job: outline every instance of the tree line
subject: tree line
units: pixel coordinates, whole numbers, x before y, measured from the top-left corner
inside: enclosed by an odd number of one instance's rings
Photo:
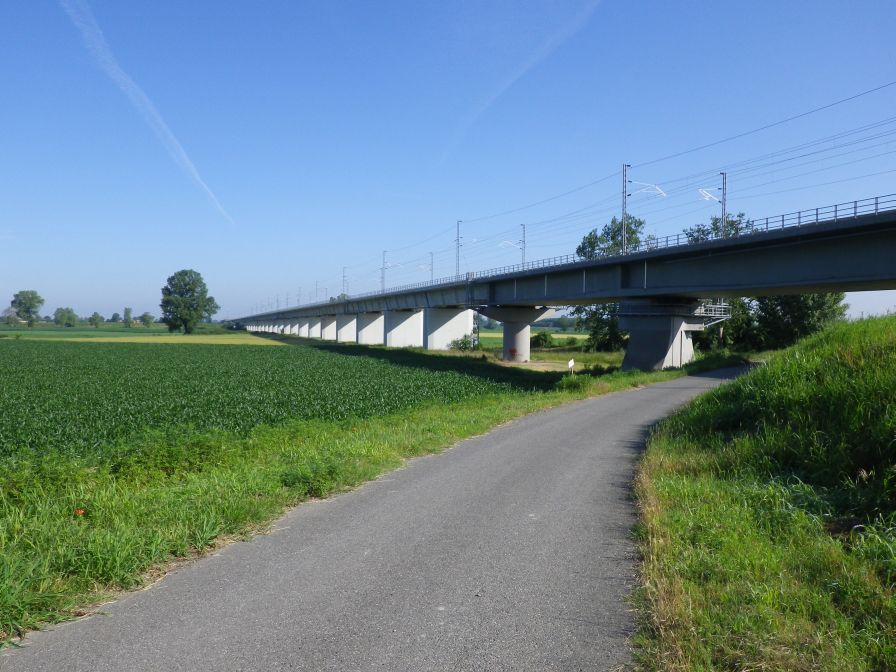
[[[169,330],[192,333],[199,322],[210,321],[220,308],[213,297],[209,296],[207,286],[199,273],[188,268],[171,275],[162,289],[162,299],[160,305],[162,315],[159,321],[167,325]],[[41,321],[63,327],[74,327],[85,323],[97,328],[103,323],[122,323],[126,329],[140,324],[149,329],[157,319],[150,313],[146,312],[134,319],[132,307],[124,307],[122,315],[116,312],[107,320],[98,311],[87,317],[79,317],[71,307],[58,307],[51,316],[40,317],[40,310],[45,301],[36,290],[22,290],[14,294],[9,306],[2,313],[3,321],[10,326],[25,323],[29,328]]]
[[[843,292],[737,298],[729,301],[731,318],[695,335],[695,343],[702,349],[728,348],[741,351],[775,349],[789,346],[800,338],[815,332],[834,321],[844,319],[847,308]],[[588,332],[587,350],[614,351],[625,347],[628,335],[619,327],[619,303],[606,303],[589,306],[574,306],[571,311],[579,327]],[[577,255],[585,260],[622,253],[623,222],[614,216],[609,223],[586,234],[576,249]],[[724,223],[721,217],[713,216],[708,223],[698,224],[684,231],[689,243],[745,234],[753,231],[753,224],[744,213],[726,216]],[[650,245],[654,238],[644,234],[645,220],[626,214],[624,226],[628,246]]]
[[[40,310],[45,301],[36,290],[22,290],[14,294],[9,307],[3,311],[3,321],[8,325],[12,325],[24,323],[29,327],[33,327],[37,322],[51,323],[63,327],[73,327],[84,324],[88,324],[96,328],[105,323],[123,323],[124,327],[129,328],[139,324],[147,328],[151,327],[156,319],[151,313],[145,312],[136,318],[133,317],[133,310],[129,307],[124,307],[124,317],[116,311],[110,318],[104,318],[98,311],[87,317],[81,317],[70,307],[57,307],[52,315],[40,316]]]

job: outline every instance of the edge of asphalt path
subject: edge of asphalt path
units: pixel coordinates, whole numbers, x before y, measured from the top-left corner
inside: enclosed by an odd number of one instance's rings
[[[30,633],[20,645],[0,652],[0,672],[81,670],[388,670],[617,669],[631,662],[628,641],[635,624],[626,600],[637,579],[636,547],[629,533],[637,520],[631,489],[637,461],[652,426],[681,405],[746,370],[738,366],[578,401],[523,416],[433,454],[431,460],[410,459],[398,468],[349,491],[291,508],[272,525],[271,533],[224,546],[191,562],[183,563],[152,584],[101,606],[99,613]]]

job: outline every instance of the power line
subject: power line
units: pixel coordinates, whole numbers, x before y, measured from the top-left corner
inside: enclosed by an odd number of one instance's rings
[[[581,191],[595,185],[616,177],[619,174],[616,172],[559,194],[526,205],[485,216],[464,220],[468,223],[473,223],[492,219],[510,214],[514,214],[518,212],[550,202]]]
[[[887,170],[861,175],[832,181],[808,185],[770,192],[739,197],[741,200],[745,200],[755,198],[813,188],[838,184],[865,178],[878,176],[886,174],[896,173],[896,169]]]
[[[896,80],[879,86],[804,112],[763,126],[696,147],[635,165],[636,168],[646,166],[682,156],[738,139],[796,120],[879,91],[892,86],[896,85]]]

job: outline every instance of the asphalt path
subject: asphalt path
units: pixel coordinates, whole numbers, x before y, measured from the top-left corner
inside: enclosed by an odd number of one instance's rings
[[[1,672],[239,671],[258,670],[612,670],[627,665],[634,619],[626,600],[636,580],[636,549],[629,533],[637,519],[630,488],[636,461],[651,426],[681,404],[738,373],[727,369],[579,402],[522,418],[435,456],[415,459],[402,468],[346,494],[296,507],[279,520],[270,534],[230,545],[174,572],[147,590],[130,593],[93,616],[28,635],[22,647],[0,653]]]

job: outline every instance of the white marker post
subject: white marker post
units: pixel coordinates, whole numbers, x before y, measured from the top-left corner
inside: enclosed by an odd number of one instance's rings
[[[568,368],[571,374],[574,375],[575,373],[574,369],[575,363],[574,359],[570,359],[568,362]]]

